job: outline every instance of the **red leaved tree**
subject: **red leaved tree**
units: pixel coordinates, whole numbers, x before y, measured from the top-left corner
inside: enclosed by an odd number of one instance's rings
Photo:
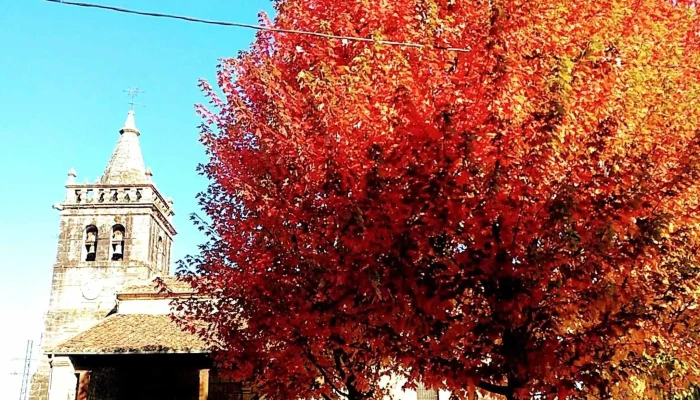
[[[223,95],[201,82],[212,107],[198,109],[205,120],[201,138],[211,157],[202,170],[212,183],[199,199],[211,222],[211,240],[184,265],[194,272],[186,275],[208,300],[181,302],[185,314],[212,324],[203,335],[220,345],[219,365],[271,398],[381,398],[381,378],[392,373],[473,398],[479,392],[514,398],[653,398],[662,393],[679,393],[700,375],[697,315],[700,151],[700,33],[696,8],[688,1],[646,0],[473,0],[279,0],[274,28],[370,39],[365,41],[283,32],[260,32],[249,50],[220,64],[218,83]]]

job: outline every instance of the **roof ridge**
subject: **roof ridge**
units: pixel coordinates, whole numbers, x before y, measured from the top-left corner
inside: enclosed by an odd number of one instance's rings
[[[155,281],[160,278],[168,289],[163,293],[195,293],[195,289],[187,282],[174,275],[167,275],[165,276],[156,276],[145,280],[134,282],[124,286],[116,292],[119,294],[142,294],[146,293],[151,294],[158,294],[162,292],[159,288],[159,284]]]

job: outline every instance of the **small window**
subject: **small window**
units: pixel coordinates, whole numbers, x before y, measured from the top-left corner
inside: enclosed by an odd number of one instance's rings
[[[111,254],[112,252],[111,260],[116,261],[123,260],[124,250],[124,242],[125,230],[122,225],[114,225],[112,229],[111,248]]]
[[[162,237],[158,237],[157,243],[156,246],[156,268],[159,272],[163,267],[164,249]]]
[[[97,227],[93,225],[86,226],[85,235],[85,243],[84,243],[86,251],[85,261],[91,262],[96,260],[97,245],[98,231]]]

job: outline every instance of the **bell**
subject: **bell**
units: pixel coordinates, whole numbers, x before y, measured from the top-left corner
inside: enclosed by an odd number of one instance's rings
[[[122,253],[122,245],[119,243],[115,245],[114,250],[114,254],[121,255]]]

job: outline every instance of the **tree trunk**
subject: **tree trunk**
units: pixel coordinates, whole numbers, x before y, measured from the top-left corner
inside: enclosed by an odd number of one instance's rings
[[[347,400],[365,400],[371,397],[370,394],[357,390],[354,384],[355,380],[352,376],[346,380]]]

